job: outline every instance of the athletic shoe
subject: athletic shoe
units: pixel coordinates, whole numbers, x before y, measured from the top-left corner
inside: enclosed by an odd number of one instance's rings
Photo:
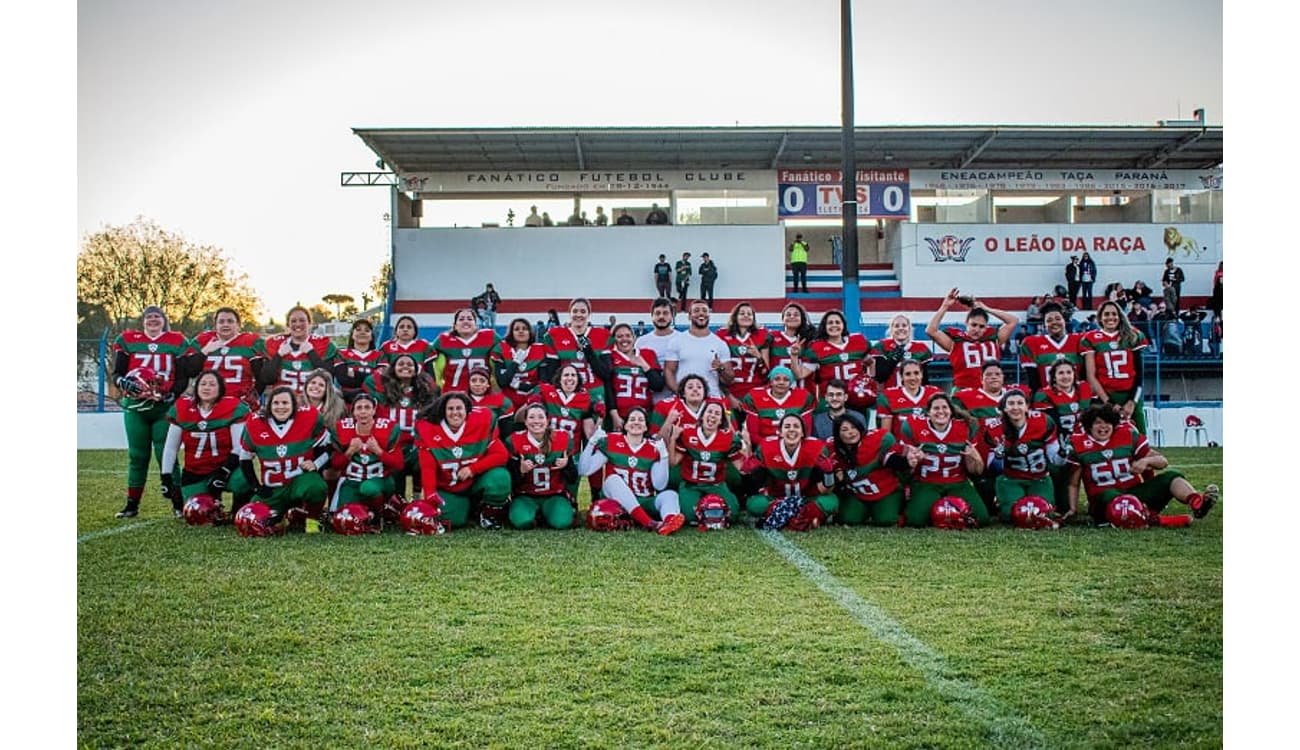
[[[685,524],[685,517],[681,514],[671,514],[664,519],[658,526],[656,530],[659,535],[668,536],[680,530]]]
[[[1208,515],[1209,513],[1217,503],[1219,496],[1219,486],[1210,483],[1205,489],[1201,496],[1200,502],[1192,505],[1193,516],[1197,519],[1201,519]]]
[[[138,516],[138,501],[132,500],[127,500],[125,507],[114,516],[117,518],[132,518]]]

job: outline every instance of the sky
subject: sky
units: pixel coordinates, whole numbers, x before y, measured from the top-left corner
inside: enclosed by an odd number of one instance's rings
[[[271,316],[281,320],[289,306],[338,291],[359,298],[388,254],[387,190],[339,187],[339,172],[373,170],[376,158],[350,130],[355,127],[694,125],[839,125],[839,4],[828,0],[799,4],[758,0],[618,2],[343,2],[337,0],[201,3],[183,0],[82,0],[77,14],[77,235],[145,216],[195,242],[220,246],[260,293]],[[854,22],[856,113],[858,125],[937,124],[1152,124],[1205,108],[1211,124],[1223,122],[1221,3],[1202,0],[1066,3],[932,0],[925,3],[857,3]],[[1166,55],[1170,40],[1189,54]]]

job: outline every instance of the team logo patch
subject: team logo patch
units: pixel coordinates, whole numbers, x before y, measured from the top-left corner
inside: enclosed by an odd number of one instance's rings
[[[1119,348],[1119,346],[1117,342],[1110,342],[1109,344],[1109,348],[1113,350]]]
[[[207,420],[202,420],[197,423],[198,429],[202,431],[207,429]]]
[[[536,464],[541,464],[545,462],[545,456],[539,453],[533,456],[533,462]]]
[[[1070,411],[1073,412],[1077,412],[1079,409],[1079,405],[1076,403],[1071,403],[1069,406]]]
[[[711,454],[709,451],[703,451],[700,455],[702,461],[709,461]]]
[[[1026,455],[1028,452],[1028,446],[1024,444],[1019,444],[1017,447],[1018,452],[1023,455]]]
[[[459,446],[457,446],[452,448],[452,455],[457,459],[461,458],[463,454],[463,449]]]
[[[410,407],[410,398],[405,398],[405,397],[401,399],[400,398],[399,403],[401,407]]]
[[[847,476],[851,479],[852,479],[856,478],[857,474],[857,473],[856,469],[852,469],[847,472]]]
[[[924,411],[922,408],[918,407],[912,410],[913,416],[918,418],[924,415]]]
[[[464,348],[463,350],[462,348],[462,354],[464,357],[468,357],[472,354],[472,350],[468,348]]]
[[[1103,456],[1108,459],[1112,458],[1114,453],[1112,449],[1107,449],[1102,451]]]
[[[948,448],[947,444],[939,444],[937,447],[937,451],[942,454],[947,452]]]
[[[798,471],[791,470],[787,472],[788,479],[793,480],[797,479],[798,475]]]
[[[156,352],[158,348],[157,344],[151,343],[147,345],[148,350],[152,353],[152,352]]]
[[[367,453],[359,453],[358,456],[359,463],[364,465],[369,463],[371,459],[371,454]]]
[[[294,370],[301,370],[303,365],[302,361],[294,361],[292,364]]]
[[[276,447],[276,455],[282,458],[286,456],[288,451],[288,447],[284,445],[280,445]]]
[[[629,457],[628,462],[629,467],[634,468],[638,465],[638,459],[634,456],[631,457]]]
[[[926,237],[924,238],[936,262],[964,262],[966,257],[975,241],[975,237],[960,238],[950,234],[936,238]]]
[[[850,356],[846,353],[842,353],[838,356],[842,362],[847,362]]]
[[[778,420],[784,417],[786,412],[784,408],[775,410],[775,415]]]
[[[745,356],[748,352],[748,346],[741,346],[737,347],[737,351],[740,356]]]
[[[585,360],[585,352],[580,350],[576,352],[576,358],[579,360]]]
[[[229,353],[230,349],[229,347],[223,347],[219,350],[222,355],[225,355]]]

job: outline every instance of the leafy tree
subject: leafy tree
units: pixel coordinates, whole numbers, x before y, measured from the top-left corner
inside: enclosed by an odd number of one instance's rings
[[[332,293],[323,296],[322,301],[328,304],[335,306],[335,319],[342,319],[344,305],[351,305],[355,310],[355,298],[350,295],[339,293]]]
[[[388,298],[388,294],[389,284],[392,277],[392,262],[389,260],[382,265],[377,273],[372,279],[370,291],[373,292],[376,303],[381,304]]]
[[[143,217],[125,226],[110,226],[84,237],[77,259],[77,295],[80,319],[83,305],[101,310],[109,328],[115,333],[134,323],[145,306],[155,304],[164,308],[173,327],[192,333],[203,327],[205,317],[218,307],[229,306],[238,311],[245,325],[254,325],[261,302],[250,286],[247,276],[232,269],[223,251],[214,246],[195,244]]]

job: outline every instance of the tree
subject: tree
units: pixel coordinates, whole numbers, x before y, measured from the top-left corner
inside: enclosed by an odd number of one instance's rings
[[[143,217],[138,217],[130,225],[109,227],[84,237],[77,259],[77,297],[79,304],[100,308],[109,327],[115,332],[126,328],[147,305],[156,304],[164,309],[173,327],[190,333],[203,327],[204,317],[219,307],[228,306],[236,310],[245,324],[254,324],[261,302],[249,284],[247,276],[232,269],[222,250],[213,246],[195,244]]]
[[[343,315],[343,305],[351,305],[356,300],[350,295],[339,293],[332,293],[323,296],[322,301],[335,306],[335,319],[342,319]]]
[[[372,280],[370,291],[374,292],[374,297],[377,303],[382,304],[388,297],[389,286],[393,271],[391,260],[387,260],[381,267]]]

